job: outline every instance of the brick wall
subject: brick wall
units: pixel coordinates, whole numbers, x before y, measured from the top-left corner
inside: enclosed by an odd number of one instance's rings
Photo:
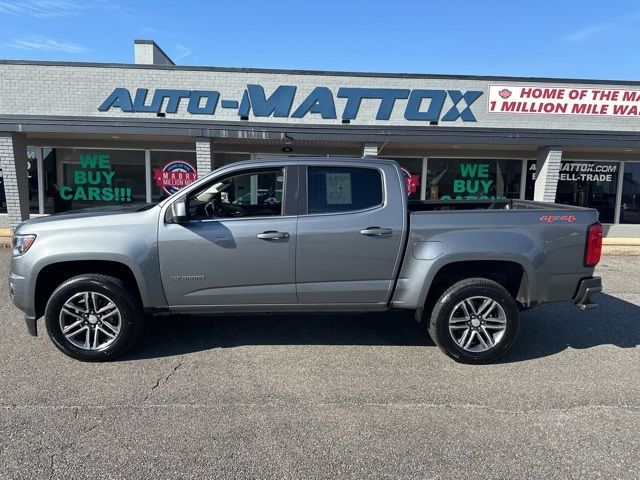
[[[334,95],[337,119],[323,119],[317,114],[309,114],[300,119],[265,117],[258,120],[264,122],[299,124],[341,124],[341,115],[347,100],[337,98],[338,87],[345,87],[479,90],[486,92],[473,105],[472,110],[478,121],[474,123],[458,121],[440,123],[449,126],[515,128],[562,129],[629,131],[640,131],[640,117],[622,117],[487,113],[488,87],[493,81],[472,79],[432,79],[315,75],[252,72],[146,68],[133,66],[128,67],[11,64],[0,64],[0,116],[14,114],[108,117],[127,117],[154,118],[154,113],[123,113],[118,109],[99,113],[98,107],[116,87],[126,87],[133,95],[136,88],[159,88],[220,91],[220,100],[240,100],[248,83],[261,84],[268,96],[280,85],[293,85],[297,87],[292,111],[304,100],[315,86],[329,87]],[[357,119],[351,121],[352,125],[424,125],[424,122],[404,120],[404,112],[407,100],[396,100],[390,120],[375,120],[380,101],[363,99]],[[167,118],[232,121],[239,121],[236,110],[218,107],[214,115],[190,115],[186,110],[187,102],[183,100],[177,114],[167,114]],[[568,88],[593,86],[585,84],[562,84]],[[443,109],[443,115],[453,104],[448,97]],[[515,82],[511,85],[531,85],[532,82]],[[551,84],[538,83],[542,86],[555,86]]]
[[[196,152],[197,166],[198,176],[201,177],[211,172],[213,167],[213,160],[212,143],[209,138],[196,138]]]
[[[0,132],[0,168],[2,168],[9,223],[10,228],[14,228],[23,221],[29,218],[28,185],[27,156],[26,143],[21,135]]]

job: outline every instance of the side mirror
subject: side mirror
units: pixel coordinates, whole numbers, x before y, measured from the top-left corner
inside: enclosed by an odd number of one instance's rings
[[[183,222],[187,219],[186,206],[185,198],[183,197],[172,203],[171,208],[171,221],[174,223],[178,223]]]

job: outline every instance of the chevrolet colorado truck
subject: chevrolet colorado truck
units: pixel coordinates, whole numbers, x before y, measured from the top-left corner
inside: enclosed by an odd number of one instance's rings
[[[408,177],[395,161],[360,158],[270,158],[227,165],[192,183],[159,204],[81,210],[25,221],[14,232],[9,291],[14,304],[24,312],[29,333],[37,335],[37,319],[43,316],[49,336],[62,352],[77,359],[91,361],[114,359],[124,353],[137,339],[145,319],[161,314],[225,315],[242,313],[325,312],[367,312],[395,309],[412,310],[419,321],[425,318],[432,340],[448,355],[459,362],[484,363],[497,359],[513,345],[519,329],[519,312],[546,302],[571,301],[582,309],[595,306],[590,297],[602,289],[600,278],[592,276],[601,254],[602,232],[597,210],[513,199],[469,198],[462,200],[408,201]]]

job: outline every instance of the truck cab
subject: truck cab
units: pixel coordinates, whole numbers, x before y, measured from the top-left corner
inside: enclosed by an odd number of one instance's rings
[[[299,160],[280,163],[276,161],[254,162],[221,170],[216,176],[174,201],[166,203],[158,231],[160,267],[167,302],[175,312],[239,310],[254,311],[277,310],[340,310],[383,309],[387,307],[400,265],[407,232],[406,197],[402,189],[400,171],[395,163],[361,160],[337,163],[329,159],[306,160],[302,165]],[[178,204],[185,216],[172,215]]]

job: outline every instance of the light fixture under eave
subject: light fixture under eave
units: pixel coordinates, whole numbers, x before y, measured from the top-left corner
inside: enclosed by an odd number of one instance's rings
[[[289,146],[286,146],[282,148],[282,151],[286,153],[291,153],[293,150],[293,148]]]

